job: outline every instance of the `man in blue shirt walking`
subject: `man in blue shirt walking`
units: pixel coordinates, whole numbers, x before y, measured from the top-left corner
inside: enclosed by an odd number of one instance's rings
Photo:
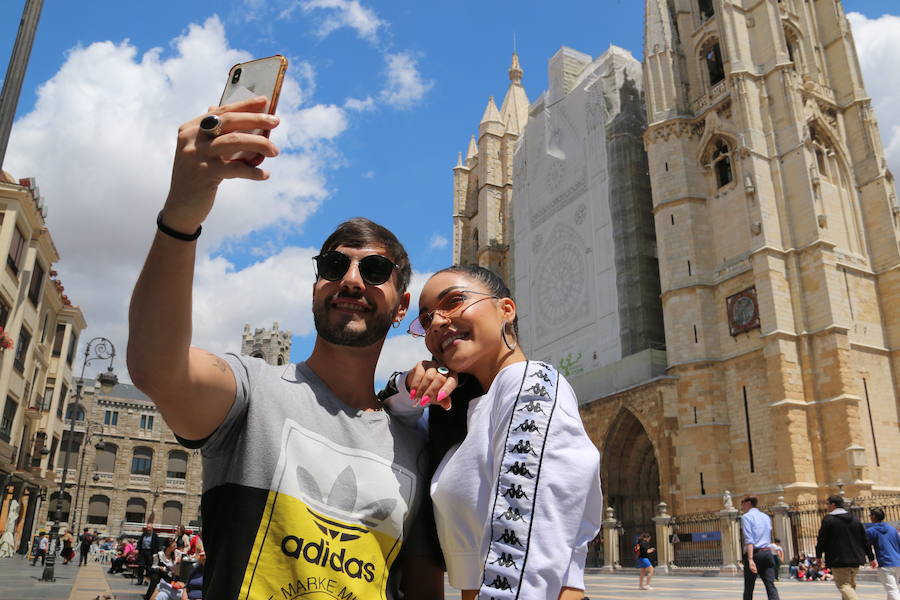
[[[900,580],[900,533],[892,526],[884,522],[885,514],[883,509],[877,507],[869,510],[872,523],[866,531],[868,541],[874,549],[876,560],[871,561],[871,567],[879,569],[879,577],[887,593],[888,600],[900,600],[900,590],[898,590],[898,580]]]
[[[741,518],[742,531],[744,543],[743,547],[744,551],[744,585],[743,600],[752,600],[753,591],[757,577],[761,578],[765,587],[768,600],[780,600],[774,581],[776,573],[774,556],[770,548],[772,528],[771,518],[757,509],[758,498],[754,496],[746,496],[741,502],[741,507],[744,512]]]

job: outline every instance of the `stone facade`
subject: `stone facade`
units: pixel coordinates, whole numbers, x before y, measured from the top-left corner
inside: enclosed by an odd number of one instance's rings
[[[243,331],[241,350],[241,355],[250,356],[264,359],[268,363],[276,365],[286,364],[290,362],[290,356],[292,340],[292,335],[290,331],[281,331],[278,322],[274,322],[272,329],[257,328],[251,332],[250,324],[245,324]]]
[[[513,155],[517,141],[522,134],[528,118],[528,99],[521,84],[523,72],[519,64],[518,55],[514,53],[509,73],[510,83],[500,110],[490,96],[479,126],[478,139],[472,136],[464,162],[461,153],[454,169],[454,199],[453,208],[454,230],[454,264],[475,264],[491,269],[509,282],[513,268],[509,249],[512,239],[511,205],[512,197]]]
[[[898,419],[900,334],[900,312],[896,308],[900,271],[898,212],[893,179],[887,168],[870,99],[866,95],[850,28],[839,1],[740,1],[646,0],[644,69],[648,125],[644,138],[649,160],[658,244],[669,375],[676,378],[677,393],[662,411],[675,420],[669,433],[648,428],[651,439],[667,435],[674,450],[671,479],[661,481],[660,496],[679,512],[715,509],[723,490],[758,494],[770,502],[781,492],[789,503],[822,498],[841,480],[850,496],[900,492]]]
[[[775,504],[779,497],[791,504],[820,500],[840,487],[851,497],[900,494],[900,417],[900,213],[893,176],[888,171],[870,99],[866,95],[849,25],[838,0],[646,0],[643,82],[645,157],[633,153],[623,168],[647,163],[653,195],[646,215],[653,218],[666,351],[640,366],[623,359],[573,377],[587,431],[602,453],[605,496],[627,531],[652,528],[656,504],[664,501],[674,515],[719,510],[723,493],[760,495],[763,504]],[[561,177],[548,187],[549,172],[540,177],[528,146],[591,164],[590,128],[607,125],[571,119],[554,127],[547,110],[590,89],[591,57],[564,48],[551,61],[550,89],[529,108],[548,125],[534,134],[530,126],[520,133],[513,177],[501,179],[510,204],[494,212],[472,192],[482,147],[472,143],[467,162],[455,168],[454,214],[459,225],[469,213],[488,223],[507,219],[516,237],[506,259],[521,297],[525,279],[536,275],[542,255],[535,239],[522,248],[531,202],[549,202],[575,180]],[[457,225],[453,257],[471,257],[472,237]],[[564,147],[554,142],[568,129],[588,142]],[[524,300],[522,330],[538,317]],[[593,345],[610,344],[611,332],[587,336]],[[561,307],[572,298],[562,282],[557,282]],[[566,354],[549,352],[541,357],[559,363]],[[481,138],[491,134],[491,118],[483,120]],[[559,343],[574,342],[579,333],[562,333]],[[571,321],[583,316],[572,307],[563,311]],[[545,183],[545,191],[529,190],[529,181]],[[616,279],[614,297],[624,284]]]
[[[549,88],[530,106],[528,122],[514,154],[514,286],[520,322],[520,341],[529,356],[557,365],[584,401],[599,398],[662,373],[665,367],[663,327],[650,184],[641,136],[646,126],[641,92],[641,64],[626,50],[612,46],[597,59],[563,46],[549,61]]]
[[[73,388],[72,373],[79,336],[86,326],[81,309],[71,303],[52,265],[61,258],[45,223],[47,209],[33,178],[16,180],[7,173],[0,173],[0,255],[6,255],[5,268],[0,271],[0,325],[13,346],[0,351],[0,521],[0,532],[4,532],[8,523],[10,506],[17,506],[18,514],[14,529],[15,548],[22,553],[45,511],[42,498],[57,485],[53,467],[60,462],[65,398]]]
[[[85,380],[81,408],[69,412],[75,414],[76,420],[70,463],[69,480],[77,484],[70,489],[73,512],[67,519],[78,530],[88,525],[106,535],[135,534],[145,522],[171,527],[196,523],[200,520],[199,506],[202,489],[202,459],[198,450],[190,450],[180,445],[151,400],[133,385],[119,383],[107,395],[91,380]],[[52,501],[49,511],[41,517],[51,520]],[[64,513],[69,514],[69,506],[66,502]],[[62,438],[65,443],[68,439],[67,430]]]

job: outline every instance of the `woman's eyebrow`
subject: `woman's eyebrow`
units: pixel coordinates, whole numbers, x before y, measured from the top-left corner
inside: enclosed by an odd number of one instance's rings
[[[438,303],[448,294],[453,291],[458,290],[462,290],[466,289],[465,286],[452,286],[445,289],[438,294],[437,299]],[[419,310],[420,315],[429,311],[420,305]]]

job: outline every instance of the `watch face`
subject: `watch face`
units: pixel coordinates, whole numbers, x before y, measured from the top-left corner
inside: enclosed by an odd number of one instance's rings
[[[758,307],[755,286],[744,290],[727,298],[727,309],[730,331],[732,336],[760,327]]]

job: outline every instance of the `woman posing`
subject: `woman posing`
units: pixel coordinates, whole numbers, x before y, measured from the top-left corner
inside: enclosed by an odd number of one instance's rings
[[[502,279],[482,267],[466,266],[446,268],[431,277],[420,294],[419,315],[410,328],[410,334],[422,336],[435,361],[421,363],[394,384],[406,384],[410,397],[423,403],[438,403],[450,411],[430,410],[430,442],[436,453],[431,492],[438,535],[451,585],[462,590],[462,598],[581,599],[584,591],[583,572],[587,546],[599,529],[602,505],[598,452],[584,431],[574,393],[566,380],[549,364],[528,360],[518,344],[516,305]],[[450,407],[448,393],[456,387],[456,377],[447,370],[457,373],[461,384]],[[480,388],[467,403],[461,393],[470,387]],[[391,399],[393,410],[400,402]]]

